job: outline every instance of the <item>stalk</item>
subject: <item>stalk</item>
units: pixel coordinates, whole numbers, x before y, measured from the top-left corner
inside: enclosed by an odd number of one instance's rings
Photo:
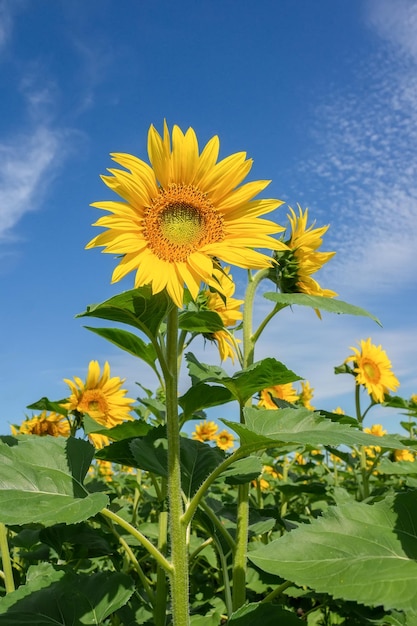
[[[170,574],[173,626],[186,626],[190,625],[189,610],[189,584],[188,555],[186,537],[186,525],[182,522],[183,508],[181,485],[180,456],[180,432],[178,412],[178,308],[173,306],[167,317],[166,348],[166,362],[167,368],[165,376],[166,393],[167,429],[168,455],[168,485],[169,507],[169,520],[171,555],[172,570]]]
[[[11,562],[9,549],[7,537],[7,531],[6,526],[2,523],[0,523],[0,552],[2,560],[6,593],[6,594],[15,591],[15,587],[14,582]]]

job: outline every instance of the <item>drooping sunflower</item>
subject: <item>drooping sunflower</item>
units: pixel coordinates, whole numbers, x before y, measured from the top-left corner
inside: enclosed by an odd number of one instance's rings
[[[269,409],[278,409],[277,405],[274,403],[273,398],[277,398],[291,403],[295,403],[299,398],[296,390],[291,383],[286,383],[288,384],[277,385],[267,388],[261,391],[258,406]]]
[[[353,371],[356,377],[356,384],[364,386],[375,402],[380,403],[384,401],[385,394],[396,390],[400,384],[398,380],[392,371],[392,365],[385,351],[381,346],[377,346],[371,343],[371,338],[360,341],[360,350],[354,346],[350,348],[355,353],[346,359],[346,363],[352,362],[354,366]]]
[[[282,292],[287,293],[302,293],[327,297],[333,297],[338,294],[331,290],[322,288],[312,276],[319,270],[334,256],[336,252],[322,252],[318,251],[323,242],[323,237],[329,227],[329,225],[314,229],[315,222],[307,227],[308,217],[308,208],[304,212],[298,204],[298,214],[290,207],[288,217],[291,229],[290,237],[286,243],[290,250],[276,253],[280,268],[280,276],[279,281]]]
[[[218,282],[222,295],[215,291],[206,291],[206,305],[208,309],[218,313],[226,329],[217,331],[209,335],[205,335],[207,338],[216,342],[218,347],[221,360],[223,361],[229,358],[234,362],[236,355],[236,344],[241,341],[233,336],[226,328],[234,326],[242,319],[243,313],[239,310],[244,301],[233,297],[235,290],[235,285],[230,274],[230,267],[225,267],[224,271],[214,270],[213,276]]]
[[[105,361],[102,375],[97,361],[90,361],[85,384],[79,377],[74,377],[74,380],[64,379],[70,388],[71,394],[67,402],[61,405],[69,411],[76,411],[83,414],[87,414],[98,423],[108,428],[115,426],[124,421],[133,419],[130,413],[131,405],[135,400],[125,397],[127,390],[121,388],[125,380],[118,377],[110,377],[110,365]]]
[[[31,434],[39,436],[51,435],[56,437],[59,436],[69,437],[70,433],[70,424],[66,417],[61,414],[53,412],[48,414],[47,411],[43,411],[42,413],[29,419],[27,419],[17,428],[11,425],[12,435],[25,434]]]
[[[205,420],[196,425],[195,430],[192,434],[192,438],[201,442],[209,441],[215,439],[218,428],[217,424],[215,422]]]
[[[148,155],[151,166],[133,155],[116,153],[111,155],[114,161],[126,169],[109,169],[110,176],[101,176],[104,183],[123,198],[125,202],[115,201],[94,202],[92,206],[108,211],[109,215],[100,218],[94,225],[105,227],[106,231],[93,238],[86,247],[103,246],[106,253],[123,255],[112,276],[112,282],[116,282],[135,270],[135,287],[150,284],[154,294],[165,289],[177,306],[182,307],[184,283],[187,287],[195,300],[202,282],[213,286],[212,274],[218,259],[243,268],[256,269],[272,266],[272,258],[253,249],[258,247],[273,250],[285,249],[286,245],[270,236],[285,229],[276,223],[258,218],[283,204],[278,199],[253,200],[271,181],[255,181],[239,186],[251,169],[252,160],[246,158],[246,152],[236,153],[218,162],[219,140],[217,136],[212,137],[200,154],[196,134],[191,127],[184,134],[177,125],[172,128],[172,141],[165,122],[162,137],[151,124],[148,134]]]

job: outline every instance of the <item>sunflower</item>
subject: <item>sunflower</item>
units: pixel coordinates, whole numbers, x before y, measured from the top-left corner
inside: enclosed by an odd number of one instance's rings
[[[110,443],[110,438],[105,435],[93,432],[88,434],[88,438],[91,444],[97,449],[101,449],[109,445]]]
[[[364,386],[375,402],[383,402],[385,394],[394,391],[398,388],[400,383],[392,371],[392,365],[386,353],[381,346],[377,346],[371,343],[371,339],[360,340],[360,350],[354,347],[350,347],[354,354],[347,358],[345,362],[353,362],[354,366],[353,371],[356,376],[356,384]]]
[[[90,240],[86,247],[103,246],[106,253],[123,255],[112,276],[112,282],[116,282],[135,270],[135,287],[150,284],[154,294],[166,289],[177,306],[182,307],[184,284],[188,287],[193,299],[197,298],[201,282],[215,286],[212,276],[219,259],[243,268],[258,269],[271,266],[274,260],[252,248],[264,248],[275,250],[287,249],[285,244],[269,236],[285,229],[276,223],[258,218],[283,204],[278,200],[252,200],[271,182],[263,180],[240,185],[251,169],[252,159],[246,159],[246,152],[236,153],[218,162],[219,140],[217,136],[212,137],[200,154],[196,134],[191,127],[184,133],[175,125],[172,131],[172,146],[168,128],[165,122],[162,137],[151,124],[148,134],[148,155],[151,166],[133,155],[116,153],[111,155],[114,161],[126,169],[109,169],[110,176],[101,176],[104,183],[126,201],[97,201],[92,206],[108,211],[110,215],[102,217],[94,224],[109,229]]]
[[[47,411],[43,411],[40,415],[28,419],[21,424],[19,428],[11,425],[12,435],[25,434],[31,434],[41,436],[50,435],[55,437],[60,436],[69,437],[70,433],[70,424],[67,418],[60,414],[53,412],[47,414]]]
[[[309,382],[307,381],[303,382],[303,380],[301,383],[302,391],[301,391],[299,399],[304,407],[312,411],[314,410],[314,408],[311,404],[311,401],[313,397],[314,388],[311,387]]]
[[[308,208],[303,212],[298,204],[299,215],[291,207],[288,216],[291,229],[291,235],[287,243],[289,251],[279,252],[275,254],[280,266],[280,276],[279,280],[281,291],[285,293],[303,293],[316,296],[333,297],[338,294],[334,291],[322,288],[312,276],[316,272],[335,255],[335,252],[321,252],[317,250],[322,244],[324,234],[328,231],[329,225],[314,229],[314,223],[307,228],[308,214]]]
[[[215,439],[218,428],[215,422],[205,420],[196,425],[195,430],[192,434],[192,438],[201,442],[209,441]]]
[[[234,362],[236,355],[236,345],[241,340],[236,339],[226,328],[233,326],[242,319],[243,313],[239,310],[244,301],[234,298],[235,285],[230,274],[230,267],[227,267],[222,271],[215,269],[213,273],[213,278],[217,281],[222,294],[221,296],[218,291],[205,291],[206,302],[205,306],[219,315],[223,323],[225,330],[221,330],[204,336],[207,338],[216,342],[219,350],[221,362],[229,358]]]
[[[233,448],[234,444],[234,437],[231,433],[226,430],[222,430],[215,438],[216,444],[219,448],[225,451],[231,448]]]
[[[382,437],[388,433],[380,424],[375,424],[368,428],[364,428],[363,430],[365,433],[380,437]],[[365,449],[366,456],[370,459],[374,459],[381,451],[381,446],[366,446]],[[368,462],[368,465],[373,464]]]
[[[415,458],[415,454],[412,452],[408,450],[404,450],[404,449],[400,450],[396,449],[398,450],[394,450],[394,458],[395,462],[402,461],[414,462]]]
[[[110,366],[106,361],[102,375],[100,375],[100,367],[97,361],[90,361],[88,369],[87,378],[85,383],[78,377],[74,377],[74,380],[64,379],[70,388],[71,394],[67,402],[61,405],[69,411],[76,411],[83,414],[87,414],[98,423],[108,428],[115,426],[125,420],[133,419],[130,413],[131,405],[135,400],[124,397],[127,391],[121,388],[125,380],[118,377],[110,377]]]
[[[277,385],[265,389],[261,391],[258,406],[263,407],[269,409],[276,409],[278,408],[272,398],[277,398],[286,401],[290,403],[294,403],[300,398],[291,382],[286,384]]]

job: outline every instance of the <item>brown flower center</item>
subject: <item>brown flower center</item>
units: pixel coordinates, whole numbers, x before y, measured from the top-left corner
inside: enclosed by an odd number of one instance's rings
[[[223,218],[203,193],[191,185],[180,185],[172,184],[166,189],[161,189],[158,196],[153,199],[152,206],[146,210],[144,220],[144,235],[147,240],[152,251],[162,260],[170,262],[185,262],[191,254],[205,245],[224,240]]]
[[[80,412],[89,414],[94,419],[105,416],[108,411],[108,404],[105,396],[100,389],[86,389],[83,393],[77,408]]]

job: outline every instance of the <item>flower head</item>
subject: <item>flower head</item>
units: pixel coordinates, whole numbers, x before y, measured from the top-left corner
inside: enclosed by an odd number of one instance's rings
[[[403,449],[400,450],[398,449],[394,451],[394,459],[396,462],[400,461],[404,461],[413,462],[415,459],[415,455],[412,451]]]
[[[304,407],[312,411],[314,410],[314,408],[311,404],[311,400],[313,397],[314,388],[311,387],[309,381],[304,381],[306,382],[301,381],[301,384],[302,390],[300,394],[300,398],[299,399]]]
[[[130,413],[131,405],[135,400],[125,397],[127,390],[121,388],[125,380],[118,377],[110,377],[110,365],[105,361],[102,375],[97,361],[90,361],[85,384],[79,377],[74,377],[74,380],[64,379],[70,388],[71,394],[67,402],[61,405],[69,411],[75,411],[88,415],[97,422],[109,429],[124,421],[133,419]]]
[[[26,420],[17,428],[13,426],[11,427],[13,435],[24,434],[31,434],[41,436],[50,435],[55,437],[60,436],[69,437],[70,433],[70,424],[67,418],[61,414],[53,412],[48,414],[46,410],[39,415]]]
[[[230,274],[230,268],[227,267],[222,271],[215,269],[213,275],[218,282],[222,295],[218,291],[208,290],[204,293],[206,300],[205,305],[208,309],[217,313],[220,317],[223,323],[225,330],[221,330],[205,336],[209,339],[217,342],[221,360],[223,361],[229,358],[234,362],[236,355],[236,343],[241,343],[226,328],[234,326],[242,319],[243,313],[239,310],[244,301],[234,298],[235,285]]]
[[[128,154],[111,154],[113,160],[126,169],[109,169],[110,176],[102,176],[103,182],[125,200],[96,202],[92,206],[108,211],[109,215],[100,218],[94,225],[108,229],[88,242],[87,248],[103,246],[104,252],[123,255],[113,273],[112,282],[116,282],[135,270],[135,287],[150,284],[154,294],[166,290],[177,306],[182,307],[184,283],[188,288],[192,297],[196,299],[202,282],[214,286],[212,275],[218,259],[245,268],[265,268],[271,266],[273,259],[253,248],[286,249],[285,244],[269,236],[285,229],[273,222],[258,218],[283,203],[277,200],[253,200],[270,182],[262,180],[240,185],[251,169],[252,161],[242,152],[234,154],[218,162],[219,140],[215,135],[200,152],[195,132],[191,127],[184,134],[178,126],[173,127],[172,140],[166,123],[161,137],[152,125],[148,133],[148,155],[151,166],[138,158]]]
[[[375,402],[383,403],[385,394],[394,391],[398,388],[400,383],[392,371],[392,365],[386,353],[381,346],[377,346],[371,343],[371,339],[360,340],[360,350],[355,347],[350,347],[354,354],[347,358],[345,362],[353,362],[354,367],[353,371],[356,377],[356,384],[364,386]]]
[[[226,430],[222,430],[215,438],[216,444],[219,448],[225,451],[231,448],[233,448],[234,444],[234,437],[231,433]]]
[[[330,226],[314,228],[314,223],[307,228],[308,214],[308,208],[303,212],[298,204],[299,213],[298,216],[291,207],[288,217],[291,228],[291,235],[287,243],[289,250],[276,254],[280,267],[280,287],[283,293],[302,293],[330,297],[338,295],[334,291],[322,288],[316,280],[311,277],[336,254],[334,252],[321,252],[317,250],[322,244],[322,238]]]
[[[276,409],[278,408],[272,398],[277,398],[286,401],[290,403],[294,403],[300,398],[296,391],[291,382],[286,384],[278,385],[271,387],[265,389],[261,391],[258,406],[263,407],[269,409]]]
[[[379,424],[375,424],[368,428],[364,428],[363,431],[374,436],[383,437],[388,432]],[[366,446],[365,449],[366,456],[371,459],[375,458],[375,456],[381,452],[381,446]]]
[[[209,441],[211,440],[215,440],[218,427],[215,422],[205,420],[196,425],[195,430],[192,434],[192,438],[201,442]]]

